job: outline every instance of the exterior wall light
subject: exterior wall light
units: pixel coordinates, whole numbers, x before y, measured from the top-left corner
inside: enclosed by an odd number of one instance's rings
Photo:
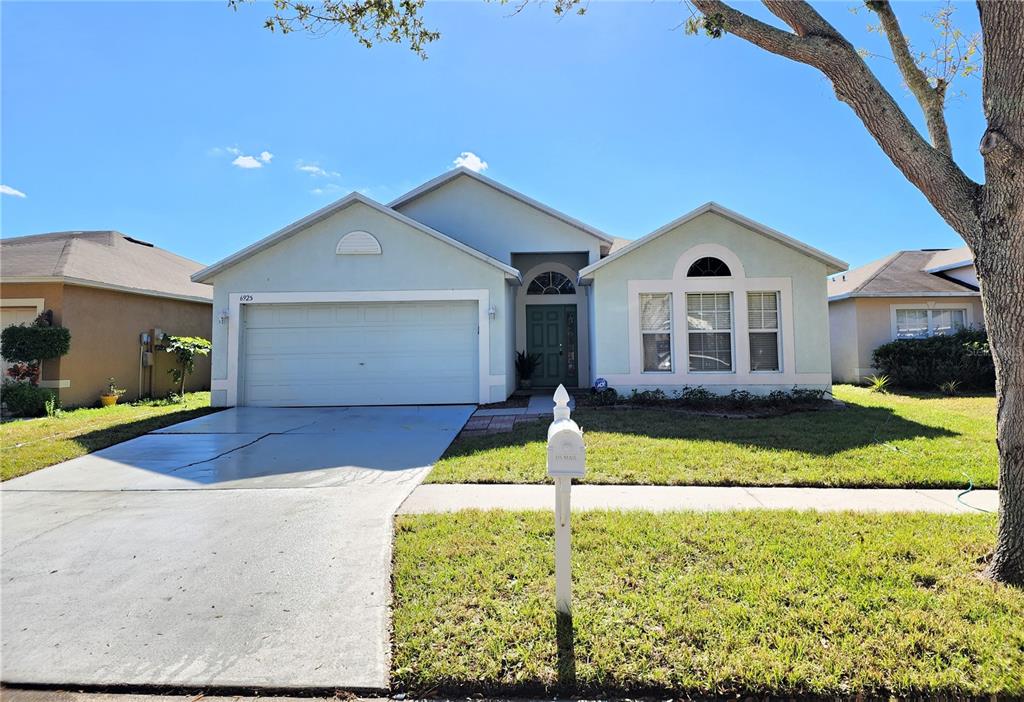
[[[494,305],[490,305],[487,312],[488,316],[491,320],[495,319],[497,314],[497,309]]]

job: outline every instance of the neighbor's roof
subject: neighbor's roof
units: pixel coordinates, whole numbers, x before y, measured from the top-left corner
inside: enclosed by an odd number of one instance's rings
[[[974,265],[973,255],[968,246],[966,246],[939,251],[934,254],[925,267],[925,270],[930,273],[936,273],[965,267]]]
[[[69,231],[0,239],[0,280],[7,282],[59,282],[126,291],[140,294],[208,302],[213,299],[209,287],[192,282],[190,277],[202,264],[115,231]]]
[[[579,277],[583,279],[588,277],[596,270],[639,248],[653,240],[706,213],[715,213],[745,227],[763,235],[825,264],[829,273],[841,271],[848,267],[847,263],[824,252],[801,242],[740,214],[715,202],[708,202],[642,237],[631,242],[615,241],[611,254],[579,271]]]
[[[461,176],[469,177],[533,208],[597,238],[610,247],[613,243],[613,237],[581,221],[554,209],[507,186],[497,181],[464,167],[459,167],[443,174],[402,195],[387,205],[396,209],[432,191]]]
[[[337,201],[291,224],[239,251],[193,274],[191,279],[199,283],[205,283],[218,273],[239,263],[356,203],[361,203],[384,215],[395,219],[421,232],[437,239],[504,272],[506,277],[521,281],[521,276],[518,270],[479,251],[375,201],[357,192],[353,192]]]
[[[940,274],[941,271],[972,264],[969,254],[965,265],[963,249],[939,250],[915,250],[899,251],[883,258],[831,277],[828,281],[829,300],[834,301],[851,297],[957,296],[979,295],[977,287]],[[958,264],[939,269],[934,268],[937,259],[942,266],[952,261]]]

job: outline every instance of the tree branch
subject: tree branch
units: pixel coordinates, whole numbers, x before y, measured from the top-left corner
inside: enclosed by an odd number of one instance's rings
[[[778,55],[815,67],[831,80],[838,98],[849,105],[893,163],[925,196],[949,224],[972,246],[979,232],[978,204],[981,186],[968,178],[947,153],[933,147],[924,139],[890,94],[870,70],[850,42],[803,0],[766,0],[764,5],[797,33],[788,32],[755,19],[731,7],[721,0],[691,0],[693,5],[709,20],[716,24],[720,22],[726,31]]]
[[[919,103],[924,114],[932,143],[939,151],[952,156],[952,147],[944,114],[944,102],[947,83],[941,78],[937,78],[936,87],[931,85],[925,72],[920,69],[910,52],[909,45],[896,16],[888,0],[867,0],[866,6],[878,15],[895,61],[908,87]]]

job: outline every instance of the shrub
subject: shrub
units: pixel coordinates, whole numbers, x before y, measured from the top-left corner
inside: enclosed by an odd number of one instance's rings
[[[612,388],[606,388],[602,389],[592,389],[590,393],[586,398],[585,403],[592,406],[608,406],[616,404],[620,402],[619,396],[616,390]]]
[[[659,389],[639,391],[634,388],[629,399],[631,403],[642,406],[649,406],[665,404],[669,399],[665,392]]]
[[[953,379],[954,380],[949,380],[939,384],[938,388],[941,393],[947,396],[956,396],[959,392],[960,381]]]
[[[867,376],[865,379],[867,387],[873,392],[882,393],[886,393],[891,383],[891,377],[885,374]]]
[[[960,388],[982,390],[994,390],[995,372],[985,330],[963,329],[949,335],[939,335],[923,339],[907,339],[894,341],[878,347],[873,354],[873,364],[882,373],[889,376],[893,384],[908,388],[932,389],[949,380],[958,380]]]
[[[70,347],[70,333],[67,328],[55,326],[36,326],[12,325],[0,331],[0,343],[3,358],[8,361],[29,363],[58,357],[66,354]]]
[[[38,363],[34,362],[30,363],[26,362],[18,362],[13,364],[7,369],[7,376],[17,381],[28,381],[37,384],[40,374],[40,367]]]
[[[724,399],[725,404],[732,409],[747,409],[756,404],[763,404],[764,400],[755,396],[751,393],[747,391],[733,389]]]
[[[38,417],[47,414],[47,402],[55,402],[55,395],[52,391],[37,386],[29,382],[4,380],[0,389],[0,398],[12,414],[25,417]]]
[[[712,392],[700,386],[696,387],[684,387],[678,396],[679,403],[684,405],[705,406],[719,401],[719,396]]]

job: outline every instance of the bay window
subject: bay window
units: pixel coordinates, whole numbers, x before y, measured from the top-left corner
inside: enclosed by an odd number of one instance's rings
[[[672,300],[671,293],[640,294],[640,328],[642,340],[643,364],[643,372],[671,372],[673,368],[672,363],[672,322],[671,318]]]
[[[733,371],[731,293],[690,293],[686,295],[687,311],[687,333],[689,352],[688,364],[691,372]]]
[[[748,331],[750,354],[750,368],[751,372],[764,371],[780,371],[779,334],[779,296],[777,292],[751,292],[747,294],[748,312]]]

